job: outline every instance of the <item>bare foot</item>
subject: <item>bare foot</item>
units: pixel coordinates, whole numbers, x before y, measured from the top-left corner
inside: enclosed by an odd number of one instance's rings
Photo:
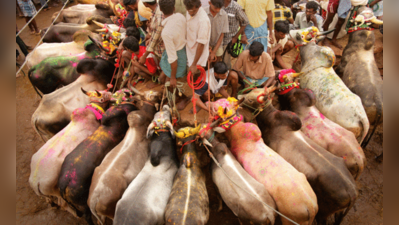
[[[340,49],[344,48],[339,44],[338,44],[336,40],[332,40],[331,43],[333,45],[339,49]]]
[[[187,97],[181,100],[181,101],[177,103],[177,110],[180,111],[184,109],[190,102],[191,98],[191,96],[189,97],[185,96]]]

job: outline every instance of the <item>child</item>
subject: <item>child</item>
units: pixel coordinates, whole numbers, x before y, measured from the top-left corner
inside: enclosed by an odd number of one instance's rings
[[[204,86],[200,89],[196,90],[194,96],[197,100],[196,104],[199,108],[197,112],[201,109],[208,111],[208,107],[202,101],[208,101],[208,95],[210,94],[211,98],[215,95],[219,93],[225,98],[227,98],[231,96],[237,98],[237,93],[238,79],[237,74],[230,74],[227,65],[223,62],[216,62],[213,68],[206,72],[206,82]],[[227,91],[227,86],[232,85],[232,93],[230,96]],[[208,72],[210,73],[210,82],[208,79]],[[208,84],[210,91],[211,93],[208,93]],[[192,110],[189,112],[192,113]]]

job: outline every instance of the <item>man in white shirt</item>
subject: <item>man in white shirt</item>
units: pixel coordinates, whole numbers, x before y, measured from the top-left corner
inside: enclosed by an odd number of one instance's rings
[[[197,65],[205,67],[209,56],[209,44],[211,32],[211,26],[209,18],[206,12],[201,6],[201,0],[183,0],[187,10],[186,16],[187,24],[187,41],[186,48],[189,71],[193,74],[197,73]]]
[[[187,75],[186,37],[186,22],[185,18],[182,14],[178,13],[174,13],[174,0],[159,0],[159,6],[164,15],[164,18],[162,22],[163,29],[161,35],[165,46],[165,50],[162,55],[160,66],[162,70],[162,74],[160,75],[160,79],[161,83],[165,83],[166,81],[170,81],[170,86],[172,90],[176,87],[176,78],[180,78]],[[183,96],[180,98],[176,95],[177,110],[182,110],[189,102],[190,98]]]
[[[294,23],[294,27],[297,29],[302,29],[313,26],[318,27],[319,31],[323,31],[322,24],[323,26],[323,18],[319,15],[316,14],[319,7],[319,4],[313,1],[311,1],[306,4],[306,12],[301,12],[297,13]]]
[[[271,58],[275,64],[283,69],[288,69],[292,68],[288,66],[284,61],[282,57],[285,53],[289,52],[293,47],[294,49],[294,43],[290,40],[288,40],[289,26],[290,24],[288,20],[284,20],[286,21],[276,21],[275,26],[275,33],[274,31],[275,38],[275,42],[272,44],[268,43],[268,46],[267,51],[271,57]]]

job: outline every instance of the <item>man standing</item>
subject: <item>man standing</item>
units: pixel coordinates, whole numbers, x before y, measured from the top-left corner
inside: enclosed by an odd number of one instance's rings
[[[319,7],[319,4],[313,1],[309,1],[311,2],[306,3],[306,12],[299,12],[296,16],[295,20],[294,25],[296,29],[302,29],[313,26],[318,27],[319,31],[323,31],[323,27],[322,26],[323,22],[323,18],[319,15],[316,14]]]
[[[255,85],[257,87],[267,87],[272,85],[274,80],[273,77],[275,77],[275,73],[272,60],[270,56],[264,50],[264,46],[259,42],[255,41],[250,45],[249,50],[243,51],[239,56],[230,74],[233,75],[237,74],[239,78],[245,82],[245,88],[251,85]]]
[[[209,44],[211,51],[209,57],[210,62],[219,61],[223,53],[222,42],[225,34],[229,32],[229,26],[227,14],[222,8],[223,4],[223,0],[212,0],[209,2],[209,6],[203,8],[208,15],[210,20],[211,26],[211,35]]]
[[[164,18],[164,16],[159,7],[156,0],[142,0],[142,1],[146,7],[150,8],[152,10],[151,23],[149,27],[149,33],[148,33],[150,36],[147,44],[147,48],[145,54],[139,59],[139,63],[143,65],[146,61],[146,59],[151,52],[153,52],[158,59],[160,59],[165,49],[163,40],[162,39],[161,35],[163,28],[162,24],[161,24]]]
[[[224,4],[223,8],[226,12],[228,17],[229,27],[229,32],[224,35],[223,42],[223,50],[224,52],[226,48],[230,41],[231,41],[233,45],[238,42],[238,37],[242,34],[243,34],[246,27],[249,23],[248,19],[241,6],[236,2],[232,0],[224,0]],[[223,59],[229,69],[231,69],[232,65],[231,64],[231,57],[232,56],[228,55]],[[245,40],[243,36],[241,38],[241,42],[246,43],[246,38]]]
[[[275,7],[273,0],[238,0],[238,4],[242,7],[246,14],[249,20],[249,25],[246,26],[244,35],[245,35],[249,42],[251,42],[255,40],[263,44],[265,52],[267,49],[268,37],[270,43],[274,43],[273,16],[272,11]],[[246,45],[244,45],[245,50]]]
[[[187,44],[186,48],[187,52],[187,59],[190,72],[194,75],[197,71],[197,64],[205,68],[207,61],[209,54],[209,44],[211,33],[211,26],[210,21],[206,12],[201,6],[200,0],[183,0],[187,10],[186,18],[187,22]]]

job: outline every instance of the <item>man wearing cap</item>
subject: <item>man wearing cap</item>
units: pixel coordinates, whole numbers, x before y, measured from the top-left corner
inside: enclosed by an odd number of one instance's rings
[[[245,88],[251,85],[255,85],[257,87],[271,86],[274,82],[274,79],[275,73],[272,60],[269,54],[264,51],[264,46],[260,42],[254,41],[251,45],[248,50],[243,51],[239,56],[231,72],[231,74],[237,73],[238,77],[245,83]]]

